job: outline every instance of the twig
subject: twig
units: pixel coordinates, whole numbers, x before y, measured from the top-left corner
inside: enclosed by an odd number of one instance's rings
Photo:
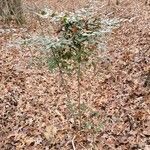
[[[78,80],[77,78],[78,84],[78,102],[79,116],[79,129],[81,132],[81,118],[82,120],[81,115],[81,97],[80,84],[80,77],[81,69],[81,65],[79,61],[78,65],[78,69],[77,76]]]
[[[72,144],[73,150],[76,150],[74,142],[74,140],[76,136],[74,136],[71,142]]]

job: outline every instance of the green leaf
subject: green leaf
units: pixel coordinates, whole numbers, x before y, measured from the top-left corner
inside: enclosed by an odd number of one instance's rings
[[[49,69],[52,70],[53,70],[58,67],[58,66],[57,62],[55,58],[48,58],[47,62],[48,64]]]

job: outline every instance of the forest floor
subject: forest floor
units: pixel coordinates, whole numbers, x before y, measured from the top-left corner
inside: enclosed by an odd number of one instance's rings
[[[96,76],[92,68],[84,70],[81,82],[81,99],[88,109],[86,110],[82,120],[85,122],[91,123],[90,128],[79,131],[74,125],[74,119],[68,109],[69,105],[66,99],[66,92],[60,85],[60,78],[59,73],[49,71],[46,65],[41,64],[36,61],[34,64],[32,59],[41,55],[41,51],[37,51],[36,48],[28,47],[20,45],[13,41],[25,39],[33,35],[37,35],[41,33],[41,28],[37,20],[32,15],[28,14],[27,18],[29,22],[24,26],[20,28],[12,23],[9,27],[1,23],[0,34],[0,114],[0,149],[3,150],[68,150],[129,150],[150,150],[150,57],[150,6],[146,5],[141,0],[127,0],[121,2],[118,6],[112,3],[109,7],[105,1],[93,4],[98,8],[99,15],[111,18],[119,18],[123,20],[118,28],[113,31],[107,38],[107,50],[102,52],[101,57],[103,58],[99,63]],[[75,1],[74,3],[66,1],[50,0],[46,3],[39,0],[35,5],[41,7],[48,6],[59,11],[66,9],[71,10],[84,7],[88,1]],[[74,74],[70,76],[66,76],[68,90],[71,96],[73,105],[76,105],[77,95],[77,78]],[[24,6],[34,8],[33,1],[26,0]],[[43,23],[44,32],[47,32],[46,24]],[[95,126],[100,129],[95,131]],[[83,119],[88,117],[88,120]]]

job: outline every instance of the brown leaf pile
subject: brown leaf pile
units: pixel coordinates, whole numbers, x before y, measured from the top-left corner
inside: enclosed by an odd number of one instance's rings
[[[83,121],[88,115],[95,125],[99,121],[103,126],[100,131],[94,132],[94,137],[92,133],[92,128],[79,133],[74,126],[74,121],[68,112],[66,98],[66,92],[60,85],[61,78],[57,72],[50,73],[46,66],[32,65],[32,56],[39,56],[41,53],[22,46],[12,44],[12,40],[26,37],[26,30],[20,29],[2,29],[0,40],[1,45],[0,54],[0,142],[0,150],[46,150],[53,149],[68,150],[72,149],[83,150],[87,149],[108,150],[146,150],[150,149],[150,61],[150,6],[145,6],[143,2],[134,0],[135,1],[124,1],[118,6],[105,6],[98,12],[103,15],[109,14],[112,17],[117,17],[123,20],[119,28],[114,30],[112,34],[108,38],[107,50],[101,53],[102,58],[98,64],[96,76],[93,69],[84,70],[81,82],[81,100],[90,108],[98,113],[98,117],[88,114],[84,114]],[[64,77],[69,82],[67,84],[73,103],[77,102],[77,83],[76,76]],[[106,3],[102,1],[101,5]]]

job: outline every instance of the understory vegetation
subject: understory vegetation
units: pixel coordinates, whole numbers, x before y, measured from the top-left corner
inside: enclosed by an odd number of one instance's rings
[[[117,1],[117,6],[114,1],[85,1],[58,1],[52,0],[48,2],[24,0],[22,6],[23,15],[25,19],[25,24],[16,24],[12,19],[7,25],[6,22],[1,23],[0,34],[1,43],[0,56],[0,149],[5,150],[21,150],[25,149],[38,150],[71,150],[146,150],[150,149],[150,66],[150,36],[149,31],[150,23],[150,8],[147,4],[140,1]]]

